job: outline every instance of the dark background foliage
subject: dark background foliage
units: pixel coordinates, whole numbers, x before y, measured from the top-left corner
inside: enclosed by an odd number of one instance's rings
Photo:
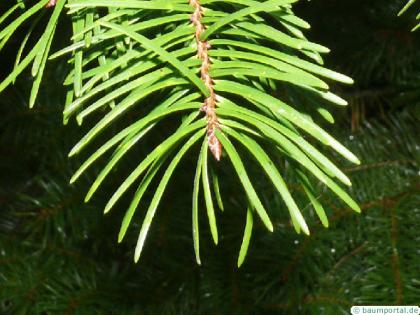
[[[399,19],[395,16],[405,1],[395,0],[319,0],[309,2],[301,1],[296,7],[297,14],[311,23],[310,39],[330,47],[333,52],[325,58],[327,66],[352,76],[356,82],[355,86],[334,89],[350,101],[348,110],[334,109],[337,125],[327,127],[361,158],[363,165],[356,167],[343,166],[353,182],[351,193],[361,205],[363,213],[359,216],[337,202],[333,196],[319,187],[319,194],[331,219],[329,229],[323,228],[303,197],[299,199],[312,230],[310,237],[296,235],[288,220],[281,200],[268,189],[264,178],[256,173],[257,187],[273,216],[276,231],[270,234],[257,224],[245,264],[238,271],[236,264],[245,218],[242,192],[233,182],[230,169],[221,162],[221,188],[225,196],[225,211],[218,214],[221,235],[219,245],[214,248],[204,214],[201,221],[202,267],[195,264],[191,232],[191,184],[193,159],[184,161],[182,171],[177,172],[174,185],[166,194],[147,241],[142,261],[136,265],[132,262],[132,253],[141,221],[141,214],[124,243],[117,245],[117,234],[125,205],[105,217],[102,213],[104,202],[115,186],[111,178],[90,204],[83,204],[83,197],[91,179],[87,178],[72,186],[67,182],[79,161],[67,159],[67,153],[84,131],[73,122],[63,127],[61,114],[64,92],[61,86],[66,66],[58,62],[50,64],[37,106],[32,111],[27,108],[28,89],[31,80],[28,74],[0,97],[0,314],[309,314],[348,314],[353,304],[420,304],[420,235],[419,156],[420,50],[420,33],[409,33],[414,21],[412,10]],[[1,77],[13,61],[16,42],[11,42],[9,60],[2,60]],[[128,159],[111,177],[118,179],[135,159]],[[64,23],[61,38],[66,39],[66,27]],[[286,177],[293,169],[285,168]],[[92,170],[89,175],[94,176],[98,170]],[[296,188],[294,192],[298,197],[301,192]],[[147,150],[147,143],[139,151]]]

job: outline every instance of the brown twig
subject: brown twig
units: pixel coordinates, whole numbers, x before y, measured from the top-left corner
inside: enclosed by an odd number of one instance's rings
[[[311,238],[306,238],[300,245],[295,254],[291,259],[289,263],[283,271],[281,277],[281,281],[284,283],[288,281],[289,276],[297,266],[300,260],[304,255],[311,242],[315,239],[319,229],[314,229],[311,234]],[[403,192],[390,197],[386,197],[378,199],[365,203],[361,205],[362,212],[377,206],[382,206],[386,203],[395,203],[405,198],[408,194],[407,192]],[[336,215],[331,218],[330,222],[334,222],[339,220],[354,212],[348,208],[342,208],[340,209],[335,209]],[[399,282],[397,276],[395,276],[397,286]],[[417,186],[412,187],[417,190],[419,190]],[[321,226],[318,222],[318,228],[321,228]],[[397,291],[399,290],[397,287]],[[398,299],[398,292],[397,297]]]
[[[343,171],[348,172],[365,171],[363,170],[378,168],[392,166],[397,166],[403,164],[411,163],[415,161],[407,160],[396,160],[394,161],[384,161],[376,163],[368,164],[366,164],[354,167],[348,168]]]
[[[366,241],[364,242],[349,253],[347,254],[337,261],[337,262],[332,268],[330,272],[334,272],[336,270],[347,261],[351,258],[357,255],[363,251],[364,250],[365,250],[369,243],[370,242]]]
[[[333,296],[330,296],[323,295],[319,296],[308,296],[304,298],[303,303],[305,304],[309,304],[322,302],[326,302],[332,304],[338,305],[342,305],[350,307],[352,304],[350,301],[342,299],[337,298]]]
[[[211,64],[208,52],[210,45],[207,41],[202,41],[201,36],[205,29],[205,27],[202,22],[203,10],[199,0],[190,0],[189,3],[195,9],[191,17],[191,21],[195,27],[195,36],[197,45],[198,57],[202,62],[200,70],[201,78],[205,84],[209,91],[209,95],[205,100],[203,105],[200,110],[206,113],[207,121],[207,129],[208,145],[210,150],[217,161],[219,161],[222,153],[222,146],[215,134],[215,130],[220,128],[217,116],[215,111],[216,105],[216,95],[214,90],[213,81],[209,73]]]
[[[396,210],[396,201],[384,201],[384,208],[389,209],[391,217],[391,242],[392,254],[391,258],[396,292],[396,305],[401,305],[403,296],[402,289],[403,288],[400,269],[400,262],[397,244],[398,242],[398,220]]]

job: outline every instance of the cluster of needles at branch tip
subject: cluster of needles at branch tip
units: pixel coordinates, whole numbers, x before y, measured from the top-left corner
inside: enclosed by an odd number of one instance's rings
[[[200,4],[199,0],[190,0],[190,5],[194,8],[194,12],[191,16],[191,21],[195,27],[195,35],[198,53],[198,57],[202,62],[200,70],[202,79],[209,91],[209,95],[205,100],[203,105],[200,110],[205,112],[207,120],[207,129],[208,145],[211,152],[216,160],[219,161],[222,153],[222,146],[215,134],[215,130],[220,128],[215,110],[216,106],[216,95],[214,90],[213,81],[209,74],[210,68],[210,60],[208,52],[210,45],[207,41],[202,41],[200,38],[206,27],[202,23],[203,10]]]

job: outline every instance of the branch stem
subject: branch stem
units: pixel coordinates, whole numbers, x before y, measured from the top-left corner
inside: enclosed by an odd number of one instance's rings
[[[215,111],[216,105],[216,95],[214,89],[214,83],[209,73],[211,65],[210,59],[208,51],[211,48],[209,43],[200,39],[201,35],[205,30],[205,26],[202,22],[203,13],[203,9],[200,3],[200,0],[190,0],[189,3],[195,9],[191,16],[191,21],[195,28],[195,35],[197,47],[198,57],[202,62],[200,69],[201,78],[208,89],[210,95],[205,100],[203,105],[200,110],[205,112],[207,120],[207,128],[208,146],[215,159],[219,162],[222,152],[222,146],[215,134],[215,130],[220,128],[219,122]]]

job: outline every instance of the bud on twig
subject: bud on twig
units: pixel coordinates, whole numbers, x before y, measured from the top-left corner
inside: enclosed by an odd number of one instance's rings
[[[49,2],[47,3],[45,7],[47,8],[54,7],[56,5],[57,1],[58,0],[49,0]]]

